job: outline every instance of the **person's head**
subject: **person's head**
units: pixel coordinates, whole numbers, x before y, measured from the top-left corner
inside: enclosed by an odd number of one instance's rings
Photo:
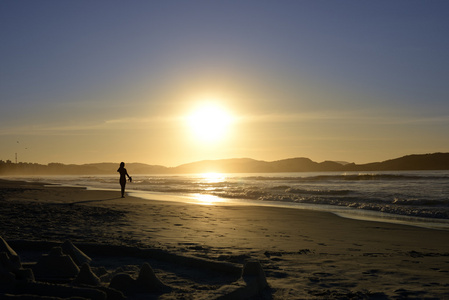
[[[121,161],[120,166],[122,169],[125,165],[125,163],[123,162],[122,163]]]

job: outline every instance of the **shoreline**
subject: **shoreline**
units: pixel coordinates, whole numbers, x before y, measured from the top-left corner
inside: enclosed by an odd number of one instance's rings
[[[307,210],[331,213],[343,218],[364,221],[369,221],[403,225],[412,226],[423,228],[449,231],[449,219],[431,218],[389,213],[375,210],[361,209],[335,205],[323,204],[297,203],[269,201],[259,201],[247,199],[225,198],[207,194],[181,194],[161,192],[156,192],[128,188],[126,194],[134,197],[152,201],[156,200],[161,201],[178,202],[199,205],[240,205],[284,208],[288,209]],[[16,176],[13,180],[35,183],[45,183],[52,187],[62,187],[85,188],[86,190],[116,192],[120,188],[104,188],[86,185],[75,185],[60,183],[48,183],[45,179],[37,181],[23,179]],[[9,179],[0,177],[0,181]]]
[[[151,200],[146,200],[131,196],[121,199],[120,192],[87,190],[80,187],[45,187],[43,183],[32,183],[0,180],[0,233],[6,241],[22,240],[62,242],[69,240],[76,244],[92,243],[105,245],[157,249],[181,256],[188,256],[242,265],[246,259],[254,259],[259,261],[264,271],[274,299],[341,299],[353,295],[365,296],[380,295],[385,299],[398,297],[449,298],[449,232],[404,225],[348,219],[324,212],[273,207],[235,205],[195,205],[186,203]],[[189,289],[192,294],[198,292],[194,284]]]

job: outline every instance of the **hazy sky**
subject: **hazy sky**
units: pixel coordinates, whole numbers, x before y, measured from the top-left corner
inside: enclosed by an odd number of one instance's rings
[[[26,1],[2,0],[0,6],[0,159],[13,161],[17,152],[19,161],[44,163],[137,162],[173,166],[198,160],[247,157],[270,161],[293,157],[308,157],[315,161],[342,160],[359,163],[379,161],[414,153],[449,152],[449,1],[314,1],[229,1],[82,1]],[[199,139],[189,123],[196,111],[206,105],[213,105],[226,116],[226,127],[211,139]],[[209,112],[210,121],[205,120],[200,127],[211,128],[218,117]]]

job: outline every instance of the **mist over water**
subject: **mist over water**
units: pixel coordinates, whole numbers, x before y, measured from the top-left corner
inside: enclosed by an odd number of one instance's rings
[[[402,219],[417,223],[442,223],[442,227],[449,227],[449,171],[403,171],[399,172],[372,172],[366,173],[352,172],[276,173],[230,174],[156,175],[133,175],[133,182],[126,185],[127,192],[134,192],[136,196],[152,199],[156,196],[160,200],[170,196],[196,203],[211,204],[215,202],[225,203],[230,202],[235,203],[242,202],[248,205],[269,205],[296,208],[304,208],[331,211],[346,216],[368,219],[372,218],[384,220]],[[108,189],[119,190],[118,175],[112,176],[58,176],[34,178],[31,180],[38,180],[66,185],[83,186],[94,189]]]

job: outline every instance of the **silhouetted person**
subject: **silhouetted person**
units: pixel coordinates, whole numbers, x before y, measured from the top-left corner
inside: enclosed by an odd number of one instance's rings
[[[122,162],[121,161],[119,169],[116,171],[120,173],[120,177],[121,193],[121,197],[124,198],[124,195],[126,183],[126,175],[131,183],[132,179],[132,176],[131,178],[124,167],[126,163]]]

